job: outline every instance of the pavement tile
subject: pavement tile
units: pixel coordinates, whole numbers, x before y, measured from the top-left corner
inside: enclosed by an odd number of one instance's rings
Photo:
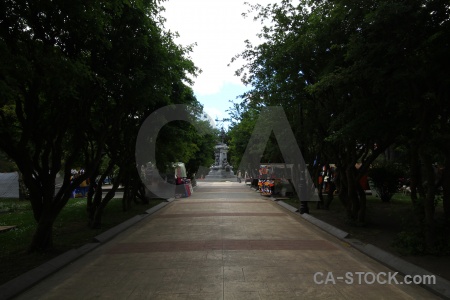
[[[272,293],[289,292],[293,292],[293,286],[289,282],[283,281],[276,281],[274,282],[270,281],[266,282],[266,283],[268,290]]]
[[[158,281],[163,282],[178,282],[182,280],[189,269],[189,267],[185,267],[183,268],[178,266],[173,268],[168,268],[157,270],[153,270],[151,269],[146,271],[147,275],[149,273],[161,273],[155,277],[161,279]],[[155,272],[155,271],[159,271],[160,272]]]
[[[331,272],[336,276],[341,276],[347,272],[387,272],[389,269],[332,236],[327,234],[269,199],[264,198],[247,187],[236,183],[206,183],[202,182],[190,198],[175,200],[140,222],[126,230],[18,296],[16,299],[187,299],[352,299],[432,299],[437,297],[418,286],[392,285],[350,285],[340,281],[333,284],[318,284],[314,282],[314,274]]]
[[[162,285],[157,288],[154,294],[154,295],[165,294],[184,294],[185,298],[192,290],[192,284],[187,282],[177,281],[165,281]]]
[[[259,295],[261,300],[284,300],[301,299],[305,299],[301,296],[297,295],[293,292],[280,292],[278,293],[265,294],[261,293]],[[319,299],[321,298],[316,298]]]
[[[279,266],[264,266],[266,267],[258,266],[244,266],[243,269],[245,280],[249,282],[255,281],[268,282],[284,281],[285,273],[284,275],[283,269]]]
[[[240,266],[226,266],[228,267],[223,267],[224,275],[224,282],[241,282],[245,281],[244,268],[243,268]]]
[[[256,251],[234,250],[223,250],[223,262],[224,266],[244,266],[251,265],[268,266],[273,265],[273,262],[265,251]]]
[[[157,300],[183,300],[188,299],[189,295],[188,293],[182,293],[164,294],[159,294],[155,293],[150,296],[151,297],[146,299]]]
[[[286,215],[283,213],[268,213],[260,212],[262,213],[254,212],[226,212],[222,213],[210,212],[197,212],[195,213],[184,213],[162,214],[157,217],[159,218],[180,218],[215,217],[283,217]]]
[[[423,298],[418,294],[411,296],[398,289],[384,289],[379,285],[357,285],[353,286],[342,284],[335,286],[339,293],[343,295],[347,299],[359,299],[363,298],[369,300],[384,299],[388,300],[395,299],[437,299],[433,297],[427,298],[429,297]]]
[[[221,290],[220,292],[206,293],[189,293],[187,299],[190,300],[223,300],[223,293]]]
[[[224,299],[227,300],[240,300],[244,299],[249,300],[257,300],[261,299],[258,292],[247,292],[243,291],[245,292],[225,292],[225,296]]]
[[[320,288],[310,285],[305,285],[304,287],[298,288],[294,290],[294,294],[302,299],[309,299],[313,300],[318,299],[324,300],[323,299],[335,300],[333,299],[341,300],[345,300],[353,298],[347,298],[343,295],[333,286],[321,286]],[[355,299],[366,299],[365,297]]]
[[[46,291],[45,293],[45,297],[36,296],[28,299],[31,299],[29,300],[40,299],[57,300],[61,299],[61,294],[62,294],[66,295],[64,299],[70,300],[83,299],[87,299],[91,298],[94,293],[89,290],[78,291],[80,290],[78,289],[62,289],[60,290],[54,290]]]
[[[261,292],[266,294],[271,292],[266,283],[262,282],[250,282],[244,281],[246,282],[224,282],[224,291],[225,295],[230,294],[243,293],[252,292],[257,293]],[[244,299],[246,298],[241,298]]]
[[[192,283],[191,290],[191,294],[223,294],[223,282],[206,282],[196,281],[198,282]]]
[[[196,282],[204,283],[205,282],[211,282],[216,283],[218,282],[223,283],[223,267],[221,266],[206,267],[198,268],[193,266],[193,267],[186,269],[183,277],[183,281]]]
[[[208,251],[203,250],[201,251],[178,251],[177,253],[171,254],[175,256],[174,257],[173,261],[178,262],[188,262],[195,263],[205,261],[207,260],[207,257]]]
[[[223,250],[221,249],[219,250],[207,250],[206,253],[206,259],[209,260],[222,260],[223,256]]]
[[[154,242],[121,243],[110,249],[108,254],[140,253],[155,252],[174,252],[197,251],[228,250],[335,250],[339,249],[327,241],[321,240],[263,240],[265,239],[258,240],[238,239],[232,240],[224,239],[222,240],[210,240],[188,241]]]
[[[134,288],[131,293],[126,299],[131,300],[152,299],[152,295],[154,295],[156,291],[156,288],[148,285],[142,284],[140,284]]]

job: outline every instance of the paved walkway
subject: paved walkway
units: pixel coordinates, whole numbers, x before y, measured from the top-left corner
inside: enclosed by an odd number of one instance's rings
[[[374,275],[393,272],[296,215],[239,183],[212,183],[201,182],[191,197],[174,201],[156,213],[144,219],[119,235],[43,281],[31,289],[20,295],[15,299],[226,299],[428,299],[439,299],[419,286],[394,284],[358,284],[358,272],[365,272],[362,278],[372,281]],[[345,276],[345,272],[353,272],[353,284],[346,283],[337,277]],[[316,276],[316,281],[328,280],[327,284],[317,284],[313,276],[319,271],[325,276]],[[397,275],[396,280],[400,282],[404,279]]]

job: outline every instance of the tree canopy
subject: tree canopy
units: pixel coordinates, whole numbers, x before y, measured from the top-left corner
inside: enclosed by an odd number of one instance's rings
[[[243,96],[243,105],[242,122],[233,126],[230,135],[235,137],[232,147],[239,148],[245,137],[241,130],[252,120],[251,110],[258,106],[282,105],[287,114],[306,161],[317,167],[324,163],[335,163],[338,170],[337,184],[340,198],[347,208],[349,220],[364,224],[365,214],[365,195],[359,183],[377,157],[390,147],[404,145],[409,151],[411,158],[413,188],[412,197],[415,203],[423,203],[423,222],[429,247],[433,244],[433,230],[435,222],[433,212],[434,188],[423,188],[422,182],[434,182],[432,167],[433,159],[440,156],[440,162],[448,167],[450,159],[448,150],[450,117],[448,110],[450,60],[445,53],[449,53],[450,7],[446,1],[437,0],[391,1],[376,0],[366,1],[300,1],[297,6],[286,0],[265,7],[257,5],[249,7],[256,20],[268,21],[269,25],[263,27],[260,35],[265,41],[256,47],[247,42],[245,51],[236,56],[246,59],[246,63],[235,73],[253,88]],[[447,220],[449,216],[448,196],[444,196]]]
[[[30,246],[30,251],[44,250],[52,246],[52,226],[56,217],[67,202],[74,188],[90,176],[94,181],[97,174],[105,170],[100,167],[107,161],[107,171],[117,166],[122,177],[128,178],[133,175],[135,138],[140,125],[151,112],[162,106],[179,103],[198,105],[191,89],[187,86],[190,82],[187,73],[194,75],[199,71],[187,57],[192,48],[176,45],[173,39],[174,34],[165,30],[159,1],[138,0],[126,1],[80,1],[70,2],[58,0],[20,1],[5,0],[0,6],[0,147],[16,164],[29,191],[37,228],[36,233]],[[88,205],[98,215],[112,196],[101,200],[101,188],[97,200]],[[71,169],[78,166],[85,168],[87,172],[75,180],[71,180]],[[62,171],[63,183],[60,189],[55,190],[55,177]],[[175,129],[180,139],[190,133],[183,126]],[[191,152],[185,159],[189,159],[195,154]]]

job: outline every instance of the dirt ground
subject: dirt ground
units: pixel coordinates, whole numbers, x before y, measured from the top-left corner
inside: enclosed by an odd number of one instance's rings
[[[379,199],[368,201],[367,207],[366,226],[362,227],[354,227],[346,223],[345,218],[345,212],[343,208],[339,203],[339,199],[335,198],[332,203],[329,210],[317,209],[315,204],[309,206],[311,215],[323,221],[349,233],[351,237],[376,246],[401,258],[425,269],[450,281],[450,256],[414,255],[403,255],[392,245],[399,232],[405,229],[406,224],[410,224],[407,219],[411,217],[411,205],[405,204],[405,202],[392,200],[390,203],[383,203]]]

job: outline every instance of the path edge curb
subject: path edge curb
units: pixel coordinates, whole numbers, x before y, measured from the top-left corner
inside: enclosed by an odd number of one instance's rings
[[[436,284],[419,284],[424,288],[437,295],[446,299],[450,299],[450,281],[447,280],[420,267],[406,261],[371,244],[366,244],[356,239],[350,238],[348,233],[316,218],[308,214],[301,214],[292,206],[280,200],[276,202],[279,205],[295,213],[310,223],[318,227],[324,231],[347,243],[359,251],[384,265],[398,272],[403,276],[408,275],[414,276],[415,275],[433,275],[436,279]],[[292,208],[287,208],[288,205]]]
[[[16,296],[35,285],[42,280],[88,253],[107,242],[120,233],[154,213],[169,204],[171,199],[169,199],[145,211],[144,213],[131,218],[116,226],[109,229],[101,234],[94,237],[92,242],[84,245],[78,248],[69,250],[58,256],[48,261],[33,269],[14,278],[0,286],[0,300],[7,300]]]

